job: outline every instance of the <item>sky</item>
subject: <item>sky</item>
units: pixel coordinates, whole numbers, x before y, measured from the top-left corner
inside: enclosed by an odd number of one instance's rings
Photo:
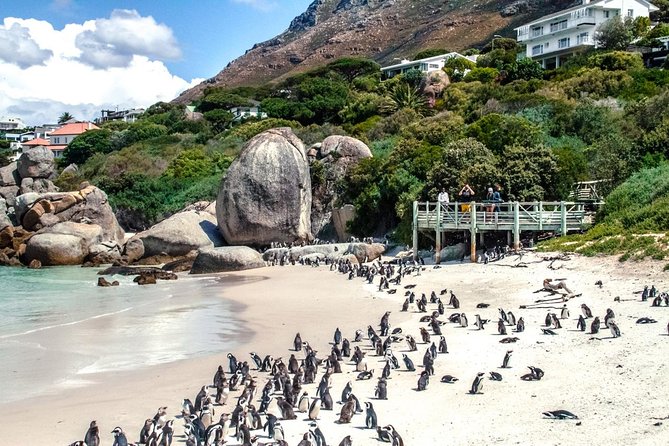
[[[146,107],[158,101],[169,101],[187,88],[215,75],[231,61],[242,55],[256,43],[272,38],[286,29],[294,17],[305,11],[311,0],[0,0],[0,117],[20,117],[28,126],[55,122],[60,114],[67,111],[82,121],[99,116],[101,109]]]

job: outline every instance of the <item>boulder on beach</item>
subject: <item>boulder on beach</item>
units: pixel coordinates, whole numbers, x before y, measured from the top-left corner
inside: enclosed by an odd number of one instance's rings
[[[237,159],[232,163],[222,184],[216,204],[216,212],[221,232],[227,242],[232,245],[267,245],[273,242],[284,242],[307,241],[312,239],[310,218],[312,200],[309,167],[303,143],[289,128],[275,128],[257,135],[248,142]]]
[[[24,254],[24,263],[29,263],[33,260],[37,259],[45,266],[68,265],[77,265],[83,262],[88,253],[88,249],[83,239],[75,235],[48,233],[36,234],[30,238],[26,246],[26,250]]]
[[[7,204],[5,199],[4,198],[0,198],[0,230],[4,229],[5,227],[13,225],[12,224],[12,223],[8,216],[7,211]]]
[[[17,162],[17,166],[18,172],[21,178],[48,178],[53,177],[55,165],[53,152],[48,147],[39,146],[38,147],[27,149],[22,153]]]
[[[265,263],[259,253],[253,249],[245,246],[227,246],[200,250],[194,262],[190,274],[202,274],[224,272],[238,271],[266,267]]]
[[[16,186],[20,184],[20,177],[18,171],[17,162],[13,162],[8,165],[0,168],[0,186]]]
[[[267,261],[274,259],[279,259],[287,254],[291,259],[308,258],[314,255],[334,259],[355,257],[357,263],[370,262],[380,257],[385,251],[385,245],[378,243],[371,244],[363,243],[335,243],[333,244],[322,244],[301,246],[290,248],[274,248],[266,250],[263,254],[263,259]]]
[[[468,255],[469,251],[468,246],[464,243],[459,243],[454,245],[443,248],[440,252],[440,260],[441,262],[458,260],[459,262],[464,257]]]
[[[218,231],[216,217],[206,211],[187,211],[178,213],[159,223],[147,230],[135,235],[128,243],[134,251],[131,262],[140,258],[166,254],[173,257],[182,256],[202,248],[211,248],[224,245],[224,241]],[[139,244],[136,240],[141,241],[141,249]],[[126,252],[130,251],[127,244]],[[143,248],[143,253],[139,253]]]
[[[368,243],[351,243],[347,252],[347,254],[353,254],[357,258],[360,263],[369,262],[373,261],[377,259],[381,258],[386,248],[384,244],[378,243],[366,244]]]

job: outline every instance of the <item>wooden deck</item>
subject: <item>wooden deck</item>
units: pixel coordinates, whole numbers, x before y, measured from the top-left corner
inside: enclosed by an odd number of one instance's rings
[[[553,232],[564,235],[570,232],[582,231],[592,224],[594,211],[588,209],[596,208],[598,204],[571,202],[508,202],[495,205],[488,203],[453,203],[441,204],[434,202],[414,202],[413,215],[414,255],[417,255],[418,231],[433,231],[436,235],[436,244],[437,254],[441,249],[441,233],[467,230],[471,233],[472,261],[476,260],[476,234],[495,231],[506,231],[513,235],[513,244],[516,249],[520,244],[520,236],[523,231],[542,232]],[[497,206],[497,211],[492,210]]]

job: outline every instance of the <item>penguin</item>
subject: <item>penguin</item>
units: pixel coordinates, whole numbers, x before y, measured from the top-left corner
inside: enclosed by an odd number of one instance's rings
[[[372,378],[373,376],[374,370],[370,370],[372,371],[365,371],[361,372],[358,374],[356,379],[359,380],[367,380]]]
[[[403,440],[402,438],[392,425],[389,425],[384,428],[389,430],[391,436],[392,442],[392,446],[404,446]]]
[[[524,320],[523,317],[520,317],[516,325],[516,332],[524,332],[525,326]]]
[[[88,446],[100,446],[99,427],[97,426],[97,422],[94,420],[89,423],[89,428],[85,434],[84,439],[84,443]]]
[[[205,441],[204,446],[214,446],[218,444],[223,437],[223,426],[220,424],[215,424],[210,427],[205,433]]]
[[[198,446],[200,445],[200,441],[193,432],[190,424],[186,425],[184,429],[185,443],[186,446]],[[113,446],[117,446],[115,442]],[[127,441],[126,444],[127,446]]]
[[[344,338],[342,342],[342,346],[341,353],[342,351],[342,356],[347,357],[348,357],[351,355],[350,350],[350,343],[348,339]]]
[[[295,337],[294,340],[294,350],[297,352],[301,351],[302,349],[303,342],[299,332],[298,332]]]
[[[507,332],[506,327],[504,320],[500,318],[498,322],[498,334],[501,335],[506,336]]]
[[[298,411],[302,413],[304,413],[308,411],[309,407],[309,400],[308,393],[304,392],[300,398],[298,404]]]
[[[543,412],[542,415],[552,419],[557,419],[561,420],[568,419],[579,419],[579,417],[572,413],[568,411],[564,410],[557,410],[555,411],[551,411]]]
[[[409,347],[409,351],[416,351],[417,349],[416,342],[414,338],[410,335],[407,335],[406,338],[407,343]]]
[[[361,342],[363,337],[363,331],[359,329],[357,331],[356,329],[354,340],[353,342]]]
[[[151,419],[146,419],[143,427],[140,432],[139,437],[139,443],[143,444],[147,443],[149,438],[153,433],[155,429],[155,422]]]
[[[236,358],[232,353],[228,353],[227,356],[229,360],[229,366],[230,374],[234,374],[236,372],[237,368],[237,363],[238,363]]]
[[[589,307],[585,304],[581,304],[581,308],[584,316],[586,319],[594,317],[592,315],[592,312]]]
[[[342,392],[340,401],[343,403],[347,402],[352,392],[352,384],[349,380],[345,386]]]
[[[309,420],[317,420],[320,412],[321,406],[321,402],[320,398],[316,397],[312,401],[308,411],[308,416]]]
[[[377,433],[378,439],[383,442],[391,443],[392,441],[392,437],[390,431],[384,427],[384,428],[379,427],[378,425],[376,429]]]
[[[128,441],[126,436],[121,427],[116,427],[115,429],[110,432],[114,435],[114,439],[113,446],[128,446]]]
[[[440,340],[438,351],[441,354],[446,354],[448,353],[448,349],[446,341],[444,336],[442,336],[441,335]]]
[[[277,403],[282,415],[283,420],[292,420],[298,418],[294,413],[292,405],[286,401],[283,397],[277,397]]]
[[[475,324],[478,328],[478,330],[484,330],[485,328],[485,323],[489,322],[486,320],[481,319],[480,315],[476,313],[475,317],[476,319]]]
[[[278,423],[276,416],[271,413],[268,413],[266,417],[266,421],[264,425],[263,426],[263,431],[267,430],[269,439],[270,438],[275,438],[275,430],[276,426]]]
[[[421,372],[420,377],[417,384],[417,391],[422,391],[426,390],[427,386],[429,383],[429,373],[425,371]]]
[[[511,355],[513,351],[512,350],[508,350],[505,355],[503,361],[501,368],[509,368],[509,362]]]
[[[461,313],[459,319],[460,325],[462,328],[466,328],[468,325],[468,321],[466,316],[465,313]]]
[[[250,352],[250,355],[252,359],[256,366],[256,369],[259,370],[262,368],[263,362],[262,358],[256,353],[254,352]]]
[[[386,365],[384,367],[382,371],[382,377],[386,379],[389,379],[390,377],[390,370],[391,372],[390,362],[388,361],[386,361]]]
[[[516,319],[514,314],[510,311],[507,314],[507,315],[508,324],[511,326],[516,326]]]
[[[617,338],[621,336],[621,333],[619,328],[615,322],[614,320],[610,319],[608,323],[608,326],[610,330],[613,337]]]
[[[611,310],[610,308],[606,310],[606,314],[604,320],[605,325],[608,326],[609,324],[608,322],[615,319],[615,314],[612,309]]]
[[[363,411],[362,407],[359,400],[355,395],[356,394],[351,393],[350,398],[351,399],[352,399],[355,404],[355,413],[362,413]]]
[[[459,379],[451,375],[445,375],[441,378],[441,382],[443,383],[447,383],[451,384],[457,382],[458,380]]]
[[[274,435],[273,437],[275,441],[279,442],[279,444],[283,444],[280,442],[283,442],[285,438],[285,435],[283,427],[279,422],[277,422],[274,427]]]
[[[321,395],[321,405],[324,410],[333,410],[333,402],[329,389],[325,389],[327,390],[322,394]]]
[[[314,438],[316,445],[317,446],[327,446],[327,443],[324,436],[317,423],[313,422],[309,425],[314,428],[311,432]]]
[[[349,400],[345,403],[340,412],[340,416],[338,422],[338,423],[342,424],[346,424],[350,423],[353,416],[355,412],[355,403],[350,397]]]
[[[504,323],[508,323],[508,317],[506,313],[502,308],[497,309],[499,310],[500,318]]]
[[[490,379],[494,381],[502,381],[502,376],[501,374],[497,372],[491,371],[490,374]]]
[[[569,311],[566,304],[564,304],[561,310],[561,319],[568,319],[569,317]]]
[[[599,331],[600,325],[600,321],[599,317],[595,317],[592,322],[591,325],[591,334],[597,334]]]
[[[171,446],[173,439],[174,432],[173,427],[174,420],[172,419],[166,421],[165,425],[162,428],[162,435],[161,439],[158,443],[158,446]]]
[[[483,379],[484,373],[480,372],[479,372],[473,382],[470,390],[469,393],[473,395],[476,394],[480,394],[483,386]]]
[[[339,444],[339,446],[352,446],[352,440],[350,435],[346,436],[346,438],[345,436]]]
[[[381,378],[380,377],[375,390],[375,395],[377,399],[382,400],[387,400],[387,383],[385,379]]]
[[[203,405],[204,401],[208,395],[207,396],[206,386],[202,386],[201,389],[196,396],[194,406],[196,411],[198,411],[202,410]]]
[[[366,415],[365,424],[368,429],[375,429],[377,426],[377,416],[375,411],[371,402],[365,402],[366,411]]]
[[[205,406],[201,412],[200,417],[200,421],[201,421],[203,425],[205,430],[210,426],[213,424],[213,415],[210,409],[209,410],[209,406]]]
[[[560,319],[558,319],[556,314],[555,313],[551,313],[551,320],[553,328],[557,329],[561,329],[562,328],[561,326]]]
[[[342,334],[339,328],[337,327],[334,333],[334,338],[333,338],[335,346],[341,344],[342,340]]]
[[[544,324],[546,327],[550,327],[552,324],[552,317],[550,312],[549,311],[546,315],[545,319]]]
[[[583,315],[579,315],[579,318],[577,324],[577,329],[581,331],[585,331],[586,327],[586,324],[585,319]]]
[[[407,369],[407,370],[411,372],[415,372],[416,371],[416,367],[413,362],[408,356],[403,353],[402,354],[402,360],[404,361],[404,365]]]
[[[410,299],[406,298],[402,306],[401,311],[402,312],[407,312],[409,307],[409,300]]]

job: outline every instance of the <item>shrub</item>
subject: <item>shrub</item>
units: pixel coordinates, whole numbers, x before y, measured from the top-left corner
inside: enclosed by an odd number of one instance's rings
[[[603,70],[613,71],[620,70],[636,70],[644,68],[643,60],[640,54],[623,51],[612,51],[614,52],[598,53],[592,55],[589,59],[589,65],[593,68],[599,68]]]
[[[495,68],[480,68],[478,67],[473,69],[463,77],[464,82],[477,82],[488,83],[493,82],[497,80],[499,76],[499,70]]]

